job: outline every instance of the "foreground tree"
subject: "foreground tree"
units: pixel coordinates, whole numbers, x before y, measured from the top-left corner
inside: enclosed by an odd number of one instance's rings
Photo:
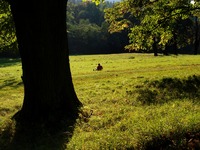
[[[66,0],[17,0],[9,0],[15,24],[19,50],[21,55],[23,75],[22,77],[24,85],[24,99],[23,106],[17,117],[24,121],[55,121],[62,118],[71,117],[75,116],[79,107],[81,104],[77,97],[73,86],[70,68],[68,53],[66,30]]]

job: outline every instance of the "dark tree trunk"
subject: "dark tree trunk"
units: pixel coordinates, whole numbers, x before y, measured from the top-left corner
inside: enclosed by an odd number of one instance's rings
[[[20,118],[24,120],[53,120],[65,116],[69,117],[74,115],[78,108],[81,104],[78,99],[74,90],[71,76],[68,53],[66,30],[66,0],[11,0],[11,9],[14,19],[18,43],[22,62],[24,90],[24,99],[23,106],[19,114]]]
[[[199,34],[199,29],[198,18],[199,17],[195,16],[195,36],[194,49],[194,54],[197,55],[198,54],[198,50],[200,41]]]
[[[177,34],[175,32],[173,35],[173,50],[175,55],[178,55],[178,51],[177,42]]]
[[[166,44],[165,47],[164,51],[163,49],[163,54],[167,56],[170,54],[168,54],[169,48],[168,44]]]
[[[154,56],[158,56],[157,41],[155,36],[153,39],[154,43],[153,44],[153,48]]]

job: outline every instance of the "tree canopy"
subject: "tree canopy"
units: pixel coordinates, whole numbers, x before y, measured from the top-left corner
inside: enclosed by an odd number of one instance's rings
[[[187,45],[193,43],[193,33],[194,35],[193,22],[194,24],[193,17],[198,16],[199,10],[199,1],[195,1],[193,4],[187,0],[148,0],[125,0],[115,4],[113,8],[108,8],[105,12],[105,17],[106,21],[110,24],[109,29],[110,32],[120,32],[124,30],[128,30],[129,34],[129,45],[126,46],[126,49],[131,50],[149,50],[153,49],[153,46],[156,42],[156,47],[157,47],[163,50],[170,45],[175,45],[179,48]]]
[[[67,9],[67,28],[70,53],[71,54],[86,54],[107,53],[114,53],[123,52],[125,46],[128,42],[127,35],[127,33],[117,33],[111,34],[108,32],[108,28],[109,24],[105,22],[104,15],[104,10],[107,8],[112,7],[113,3],[105,2],[107,3],[102,3],[99,5],[94,4],[96,3],[88,2],[75,2],[71,0],[68,2]]]
[[[12,17],[12,16],[9,5],[8,3],[4,1],[0,1],[0,33],[0,53],[4,55],[5,57],[6,55],[13,56],[18,56],[17,45],[16,37],[15,32],[14,23]]]

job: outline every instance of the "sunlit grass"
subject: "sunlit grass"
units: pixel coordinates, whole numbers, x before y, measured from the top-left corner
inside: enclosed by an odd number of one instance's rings
[[[190,76],[200,76],[200,55],[195,55],[163,56],[155,57],[150,54],[113,54],[111,55],[92,55],[70,56],[71,71],[76,92],[80,100],[83,104],[83,113],[88,115],[81,114],[77,122],[73,135],[70,141],[66,144],[68,149],[86,150],[117,149],[144,149],[153,142],[157,144],[166,141],[164,137],[168,137],[178,148],[181,146],[178,145],[187,146],[187,141],[184,140],[186,132],[199,132],[200,128],[200,112],[199,97],[195,97],[195,101],[190,97],[173,97],[164,103],[150,103],[147,105],[138,100],[138,96],[149,98],[150,95],[146,94],[138,93],[138,90],[145,91],[149,83],[157,82],[162,83],[163,78],[178,79],[181,81],[185,80]],[[4,129],[5,124],[14,113],[19,110],[22,104],[23,96],[23,88],[21,82],[21,66],[19,61],[9,60],[0,60],[0,131]],[[93,71],[96,67],[98,63],[102,64],[104,69],[101,71]],[[161,139],[158,143],[155,142],[156,138]],[[154,89],[158,91],[161,89]],[[148,89],[153,91],[153,89]]]
[[[88,123],[79,124],[76,129],[71,141],[68,145],[68,149],[103,149],[101,148],[114,149],[116,148],[121,149],[125,149],[137,147],[145,147],[145,143],[149,142],[154,137],[159,137],[162,135],[178,134],[183,134],[182,136],[187,132],[192,131],[199,128],[199,121],[200,117],[199,110],[200,112],[199,106],[196,106],[190,102],[187,101],[183,102],[176,101],[173,103],[165,104],[161,106],[154,106],[134,107],[122,106],[108,109],[97,113],[93,115]]]
[[[12,117],[12,116],[21,106],[21,105],[23,98],[23,89],[21,79],[21,64],[19,59],[0,59],[0,127],[4,122],[6,120]]]
[[[116,55],[76,56],[71,57],[70,61],[74,81],[78,96],[85,106],[85,111],[93,110],[93,114],[89,120],[89,122],[78,124],[71,141],[68,143],[68,149],[112,149],[119,148],[117,149],[138,148],[145,147],[145,143],[152,140],[155,137],[159,137],[163,135],[175,134],[179,133],[183,137],[184,133],[195,130],[193,129],[199,130],[198,126],[200,123],[200,110],[199,103],[195,105],[191,99],[179,100],[175,99],[171,102],[160,105],[156,105],[144,106],[139,104],[136,100],[137,94],[132,95],[128,92],[134,91],[144,83],[165,78],[178,78],[183,79],[193,75],[200,75],[200,67],[199,56],[186,55],[176,56],[161,56],[157,57],[147,54],[142,55],[138,54],[119,54],[121,55]],[[103,71],[93,71],[93,70],[100,62],[104,67]]]

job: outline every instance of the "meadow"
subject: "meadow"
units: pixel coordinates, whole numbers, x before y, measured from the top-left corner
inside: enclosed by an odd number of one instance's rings
[[[92,55],[70,56],[71,71],[76,92],[80,100],[83,104],[82,112],[77,120],[73,133],[68,142],[64,143],[66,149],[73,150],[91,150],[114,149],[191,149],[200,148],[199,138],[200,126],[200,55],[179,55],[161,56],[155,57],[151,54],[142,54],[126,53],[127,54]],[[1,133],[3,133],[7,125],[12,122],[11,117],[21,108],[23,97],[23,85],[21,79],[21,66],[20,59],[0,59],[0,145],[2,144],[5,137]],[[102,63],[103,71],[94,71],[98,63]],[[40,144],[37,149],[45,149]],[[13,137],[9,137],[11,141]]]

